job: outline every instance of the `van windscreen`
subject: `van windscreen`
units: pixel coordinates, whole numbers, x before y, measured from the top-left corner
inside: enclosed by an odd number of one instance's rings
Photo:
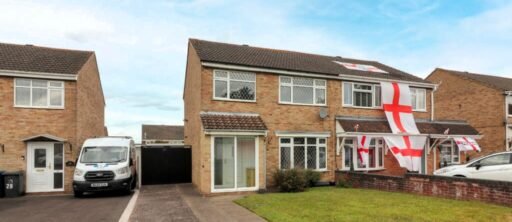
[[[104,146],[100,147],[84,147],[82,153],[80,163],[106,163],[123,162],[127,160],[128,152],[127,147],[117,147]]]

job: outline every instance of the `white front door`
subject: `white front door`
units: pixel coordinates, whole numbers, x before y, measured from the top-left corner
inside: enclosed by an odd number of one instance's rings
[[[29,142],[27,145],[27,192],[40,192],[63,191],[64,189],[63,185],[64,173],[63,175],[64,159],[63,144],[50,142]]]

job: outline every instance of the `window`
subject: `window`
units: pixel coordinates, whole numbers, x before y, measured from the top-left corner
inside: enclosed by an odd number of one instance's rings
[[[509,116],[512,116],[512,104],[508,104],[508,111],[507,111]]]
[[[279,99],[280,103],[295,104],[320,105],[326,105],[326,80],[315,79],[296,77],[290,77],[280,76],[280,91]]]
[[[381,88],[379,84],[368,84],[348,82],[343,82],[343,105],[347,107],[379,108],[383,107],[382,106],[381,97]],[[426,89],[410,88],[411,92],[411,101],[413,111],[426,111]]]
[[[426,91],[425,89],[411,88],[410,89],[411,95],[411,99],[412,109],[416,111],[426,111]]]
[[[256,88],[256,77],[254,73],[242,72],[236,71],[214,70],[214,99],[228,100],[243,101],[256,101],[256,96],[255,92]]]
[[[460,163],[460,153],[458,147],[453,140],[451,140],[443,143],[439,145],[440,150],[441,162],[441,166],[455,164]]]
[[[212,158],[213,163],[212,179],[213,191],[222,191],[250,189],[255,189],[257,186],[258,179],[257,163],[258,159],[257,157],[256,138],[247,136],[239,136],[235,137],[213,137]]]
[[[384,151],[385,145],[383,139],[379,138],[374,138],[370,141],[369,152],[369,158],[368,156],[369,161],[368,166],[363,165],[359,157],[357,150],[357,138],[345,138],[343,147],[342,160],[343,161],[342,168],[348,170],[352,165],[355,170],[371,170],[382,169],[384,166]],[[358,163],[354,165],[354,163]]]
[[[345,106],[360,107],[373,108],[377,108],[381,107],[381,94],[380,85],[370,84],[364,84],[348,82],[343,82],[343,103]]]
[[[55,81],[24,79],[15,79],[15,106],[20,107],[48,108],[64,108],[64,82],[60,81]]]
[[[280,169],[288,169],[295,168],[302,169],[325,170],[327,169],[327,163],[326,159],[327,155],[326,142],[326,138],[304,137],[289,137],[285,138],[280,138]]]
[[[499,165],[510,164],[511,162],[511,155],[509,154],[498,154],[500,155],[495,155],[481,160],[476,163],[481,163],[481,166],[486,166]]]

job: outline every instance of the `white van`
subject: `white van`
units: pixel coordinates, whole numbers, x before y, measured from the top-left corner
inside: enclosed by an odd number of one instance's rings
[[[106,191],[119,190],[129,193],[135,188],[137,179],[135,151],[134,141],[129,137],[104,137],[100,138],[95,138],[87,139],[84,143],[76,163],[73,180],[73,188],[75,197],[80,197],[86,192]]]

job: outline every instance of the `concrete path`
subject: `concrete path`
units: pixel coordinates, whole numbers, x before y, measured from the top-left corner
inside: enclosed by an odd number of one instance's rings
[[[16,198],[0,198],[0,221],[11,221],[15,222],[34,221],[45,221],[52,222],[71,221],[75,222],[88,221],[102,221],[117,222],[130,199],[131,195],[120,194],[116,193],[97,193],[99,194],[87,195],[82,198],[75,198],[71,195],[67,195],[27,196]]]
[[[266,221],[242,207],[234,203],[233,200],[240,198],[240,195],[232,195],[213,197],[204,197],[195,191],[191,184],[181,184],[177,185],[165,185],[143,186],[139,195],[137,203],[129,221],[194,221],[213,222],[220,221],[225,222],[234,221],[255,222]]]

